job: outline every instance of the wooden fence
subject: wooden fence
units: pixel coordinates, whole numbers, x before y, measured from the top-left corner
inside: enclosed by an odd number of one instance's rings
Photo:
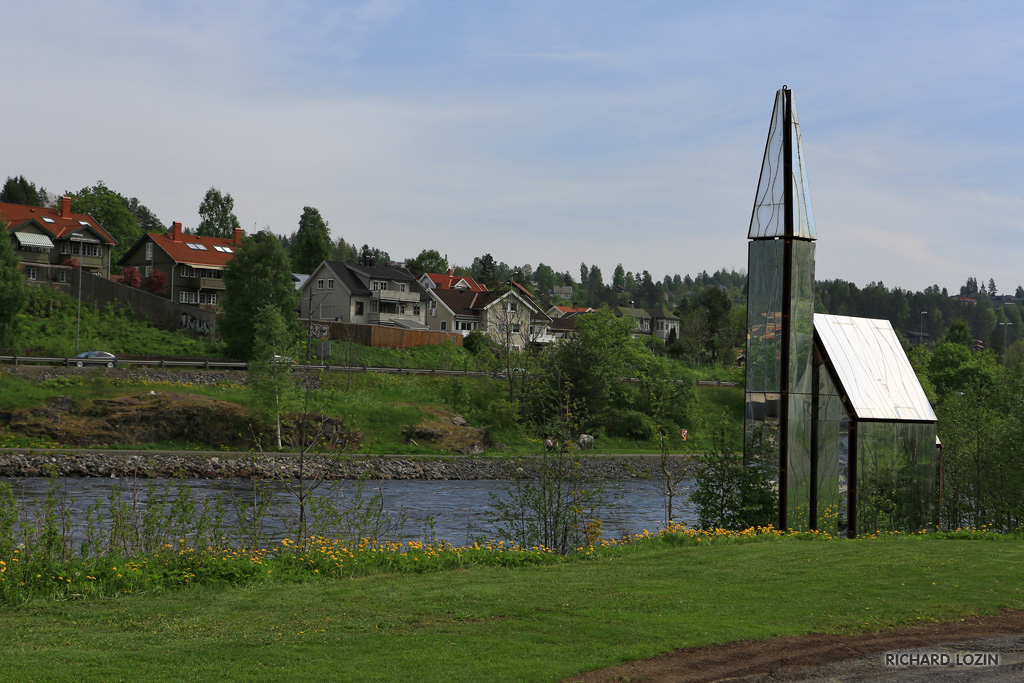
[[[401,329],[403,328],[346,323],[334,321],[311,321],[305,325],[311,336],[321,339],[352,342],[371,347],[404,349],[423,345],[444,345],[463,346],[463,336],[455,333]]]

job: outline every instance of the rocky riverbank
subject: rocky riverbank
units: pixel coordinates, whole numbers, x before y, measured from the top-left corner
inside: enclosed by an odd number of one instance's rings
[[[240,478],[293,479],[299,476],[299,463],[296,455],[262,455],[252,458],[248,456],[177,453],[173,454],[112,452],[66,452],[56,450],[0,453],[0,477],[40,477],[55,469],[58,476],[148,478],[183,476],[189,478]],[[305,463],[307,477],[338,479],[356,479],[364,477],[387,479],[462,480],[505,479],[535,474],[539,464],[538,458],[453,458],[437,459],[385,456],[349,456],[337,460],[310,458]],[[606,479],[651,478],[661,471],[658,456],[591,456],[582,458],[582,467],[586,475]],[[692,474],[693,462],[681,456],[671,458],[671,468],[681,474]]]

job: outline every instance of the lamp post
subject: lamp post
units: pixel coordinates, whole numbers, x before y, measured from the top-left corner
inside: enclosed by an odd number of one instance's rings
[[[997,325],[1004,327],[1004,341],[1002,355],[1003,363],[1005,367],[1006,358],[1005,357],[1006,353],[1007,341],[1007,337],[1008,327],[1013,324],[1009,322],[1002,322]]]
[[[82,278],[83,272],[81,259],[83,255],[82,244],[84,236],[80,233],[72,233],[69,238],[73,241],[77,240],[79,244],[79,253],[78,268],[79,272],[77,277],[78,281],[78,304],[76,330],[76,354],[80,352],[80,337],[81,315],[82,287]]]
[[[920,344],[924,345],[924,340],[923,323],[924,317],[929,312],[925,311],[920,311]]]

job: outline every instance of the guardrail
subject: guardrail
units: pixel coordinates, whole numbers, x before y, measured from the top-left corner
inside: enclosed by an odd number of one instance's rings
[[[381,373],[450,376],[490,376],[503,378],[502,374],[478,371],[434,369],[355,366],[344,366],[325,364],[297,364],[293,366],[297,370],[321,370],[333,372],[370,372]],[[116,366],[143,366],[157,368],[182,368],[244,370],[248,368],[248,364],[243,362],[208,360],[148,359],[124,359],[120,358],[116,360]],[[77,359],[57,357],[16,356],[0,356],[0,362],[10,362],[16,365],[26,364],[75,365]],[[696,380],[696,386],[735,387],[737,382],[707,380]],[[88,365],[92,367],[103,366],[93,360]],[[626,382],[635,382],[635,379],[627,379]]]
[[[313,370],[407,374],[462,376],[491,376],[489,372],[457,370],[355,366],[345,366],[325,364],[294,364],[296,370],[308,369]],[[249,365],[243,362],[208,360],[150,359],[132,359],[118,358],[115,362],[117,366],[141,366],[157,368],[183,368],[245,370]],[[16,365],[28,364],[66,365],[75,366],[78,359],[59,357],[19,356],[0,356],[0,362],[7,362]],[[85,365],[92,367],[102,367],[103,363],[92,360]]]

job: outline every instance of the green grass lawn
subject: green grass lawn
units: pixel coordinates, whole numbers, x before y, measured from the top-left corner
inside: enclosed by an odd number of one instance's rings
[[[77,602],[33,602],[17,607],[0,607],[0,628],[5,634],[0,663],[4,680],[47,681],[556,681],[572,674],[685,647],[745,639],[761,639],[819,631],[856,632],[1024,608],[1024,541],[1017,539],[892,538],[818,541],[792,537],[776,542],[674,546],[661,540],[646,542],[590,560],[514,568],[474,566],[464,571],[379,575],[301,583],[267,583],[245,588],[204,587]]]

